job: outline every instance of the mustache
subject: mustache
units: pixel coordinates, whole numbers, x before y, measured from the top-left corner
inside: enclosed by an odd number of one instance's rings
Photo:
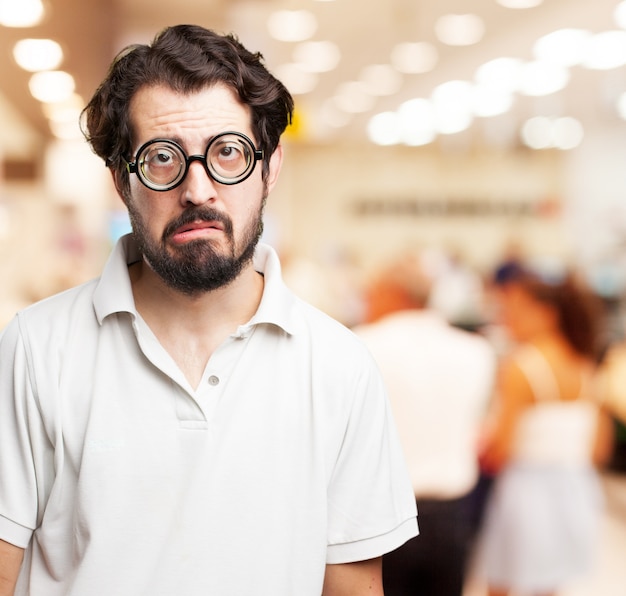
[[[215,222],[221,223],[226,234],[231,238],[233,227],[232,220],[226,215],[216,209],[209,207],[196,207],[188,209],[177,218],[168,223],[163,232],[162,236],[163,242],[171,236],[182,226],[198,221]]]

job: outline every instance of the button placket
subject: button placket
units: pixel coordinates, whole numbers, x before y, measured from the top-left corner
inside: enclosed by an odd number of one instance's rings
[[[197,392],[197,399],[210,420],[213,416],[223,393],[227,390],[228,379],[241,355],[251,334],[248,329],[245,334],[232,335],[212,355],[207,366],[203,380]]]
[[[222,375],[211,373],[205,377],[197,391],[196,395],[196,399],[201,406],[206,416],[209,421],[213,418],[215,410],[220,399],[224,388],[223,384]]]

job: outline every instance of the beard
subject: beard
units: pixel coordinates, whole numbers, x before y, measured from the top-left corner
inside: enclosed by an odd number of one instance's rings
[[[265,196],[255,217],[247,224],[242,237],[240,253],[237,257],[232,221],[228,216],[210,207],[191,207],[167,225],[159,241],[152,239],[149,234],[143,218],[131,201],[127,201],[128,210],[135,240],[144,259],[160,278],[172,289],[191,296],[210,291],[226,286],[238,277],[245,265],[251,261],[263,231],[263,222],[262,218]],[[181,246],[169,245],[168,240],[177,229],[195,221],[216,221],[221,223],[227,240],[228,251],[221,253],[213,240],[201,239],[193,240]]]

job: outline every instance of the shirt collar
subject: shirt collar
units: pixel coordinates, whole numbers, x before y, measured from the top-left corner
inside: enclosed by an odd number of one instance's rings
[[[248,324],[250,326],[265,323],[277,325],[290,334],[294,334],[296,327],[296,321],[295,312],[296,298],[283,282],[280,262],[276,251],[268,245],[260,243],[256,249],[254,257],[254,269],[264,275],[264,289],[259,308]]]
[[[140,260],[141,257],[133,238],[129,233],[118,240],[106,263],[99,281],[95,290],[93,299],[95,312],[100,325],[107,316],[119,312],[128,312],[136,316],[136,311],[128,269],[129,265]]]
[[[295,312],[296,298],[283,282],[278,255],[272,247],[262,243],[257,246],[253,261],[255,269],[264,276],[264,289],[260,304],[256,312],[248,323],[240,327],[240,332],[259,324],[270,324],[277,325],[289,334],[293,334],[296,328]],[[108,315],[120,312],[126,312],[136,315],[136,311],[128,269],[129,265],[140,260],[141,256],[132,235],[128,234],[118,240],[105,266],[95,291],[93,300],[96,316],[100,325]]]

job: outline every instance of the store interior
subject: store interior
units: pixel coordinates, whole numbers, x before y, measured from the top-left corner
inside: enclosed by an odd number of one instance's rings
[[[285,159],[279,182],[267,201],[263,241],[273,245],[281,256],[286,281],[299,294],[349,327],[363,321],[362,292],[379,267],[402,251],[419,251],[443,274],[458,273],[459,290],[443,301],[453,322],[474,328],[489,323],[488,283],[497,266],[514,253],[547,274],[574,270],[605,302],[611,313],[607,341],[622,341],[626,323],[626,0],[176,0],[19,0],[0,0],[0,255],[0,328],[27,305],[97,276],[116,240],[131,227],[105,164],[92,154],[80,131],[80,113],[117,53],[131,43],[148,43],[163,26],[189,22],[236,35],[248,48],[261,52],[268,68],[290,88],[296,103],[295,119],[283,137]],[[626,584],[626,466],[622,460],[605,473],[608,503],[598,568],[586,582],[573,586],[566,596],[621,595]],[[470,583],[467,596],[481,596],[483,585]],[[623,425],[617,420],[619,441],[626,442]]]

